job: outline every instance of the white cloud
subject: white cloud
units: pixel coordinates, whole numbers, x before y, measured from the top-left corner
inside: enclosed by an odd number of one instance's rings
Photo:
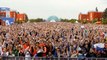
[[[62,18],[77,18],[79,13],[81,12],[85,13],[91,10],[95,10],[96,7],[98,7],[100,11],[102,11],[106,8],[107,4],[106,5],[105,2],[105,0],[104,1],[102,0],[0,0],[0,6],[6,6],[19,11],[20,12],[24,12],[28,14],[29,18],[39,18],[37,17],[45,18],[45,19],[52,15],[55,15]],[[107,0],[106,2],[107,3]]]

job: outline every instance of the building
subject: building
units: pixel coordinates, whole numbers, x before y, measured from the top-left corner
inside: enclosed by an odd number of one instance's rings
[[[4,21],[0,19],[0,25],[5,26],[5,21]]]
[[[27,15],[25,14],[17,14],[16,22],[17,21],[25,22],[27,19]]]
[[[6,12],[2,11],[0,11],[0,18],[5,17],[6,17]]]
[[[79,20],[88,20],[88,15],[86,14],[81,14],[80,12],[79,16]]]
[[[13,11],[9,8],[5,7],[0,7],[0,20],[3,20],[4,21],[6,25],[10,25],[13,24],[14,21],[14,23],[18,21],[19,22],[25,22],[29,19],[28,18],[26,14],[20,14],[19,12]],[[9,22],[8,24],[5,22]],[[7,19],[7,20],[6,21],[6,19]],[[12,21],[10,21],[10,20],[11,20]],[[2,24],[2,21],[1,22]]]
[[[91,21],[96,20],[101,21],[102,19],[103,12],[91,11],[86,14],[81,14],[80,12],[78,19],[82,21],[85,20],[87,20],[89,22],[93,22]]]
[[[49,16],[47,20],[49,22],[59,22],[61,20],[56,16]]]
[[[17,15],[16,11],[10,11],[10,18],[14,18],[16,21]]]
[[[0,11],[10,11],[10,8],[6,7],[0,7]]]
[[[104,12],[97,12],[91,11],[93,12],[88,12],[88,17],[90,21],[97,19],[95,20],[101,21],[103,13]]]

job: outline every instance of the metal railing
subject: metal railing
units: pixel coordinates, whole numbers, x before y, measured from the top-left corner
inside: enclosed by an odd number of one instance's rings
[[[22,57],[0,57],[0,60],[107,60],[107,58],[58,58],[52,57],[54,58],[41,57],[34,58]]]

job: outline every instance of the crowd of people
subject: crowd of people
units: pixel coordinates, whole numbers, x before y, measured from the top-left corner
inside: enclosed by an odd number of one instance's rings
[[[37,23],[31,23],[15,24],[8,26],[0,26],[0,56],[14,57],[18,56],[29,57],[62,57],[78,58],[85,57],[107,57],[107,25],[103,25],[85,24],[73,24],[66,22],[53,22],[55,23],[49,22],[39,22]]]

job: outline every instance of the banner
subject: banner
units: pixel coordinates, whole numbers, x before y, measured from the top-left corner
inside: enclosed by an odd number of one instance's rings
[[[10,25],[13,24],[15,19],[13,18],[2,18],[3,21],[5,21],[6,25]]]

